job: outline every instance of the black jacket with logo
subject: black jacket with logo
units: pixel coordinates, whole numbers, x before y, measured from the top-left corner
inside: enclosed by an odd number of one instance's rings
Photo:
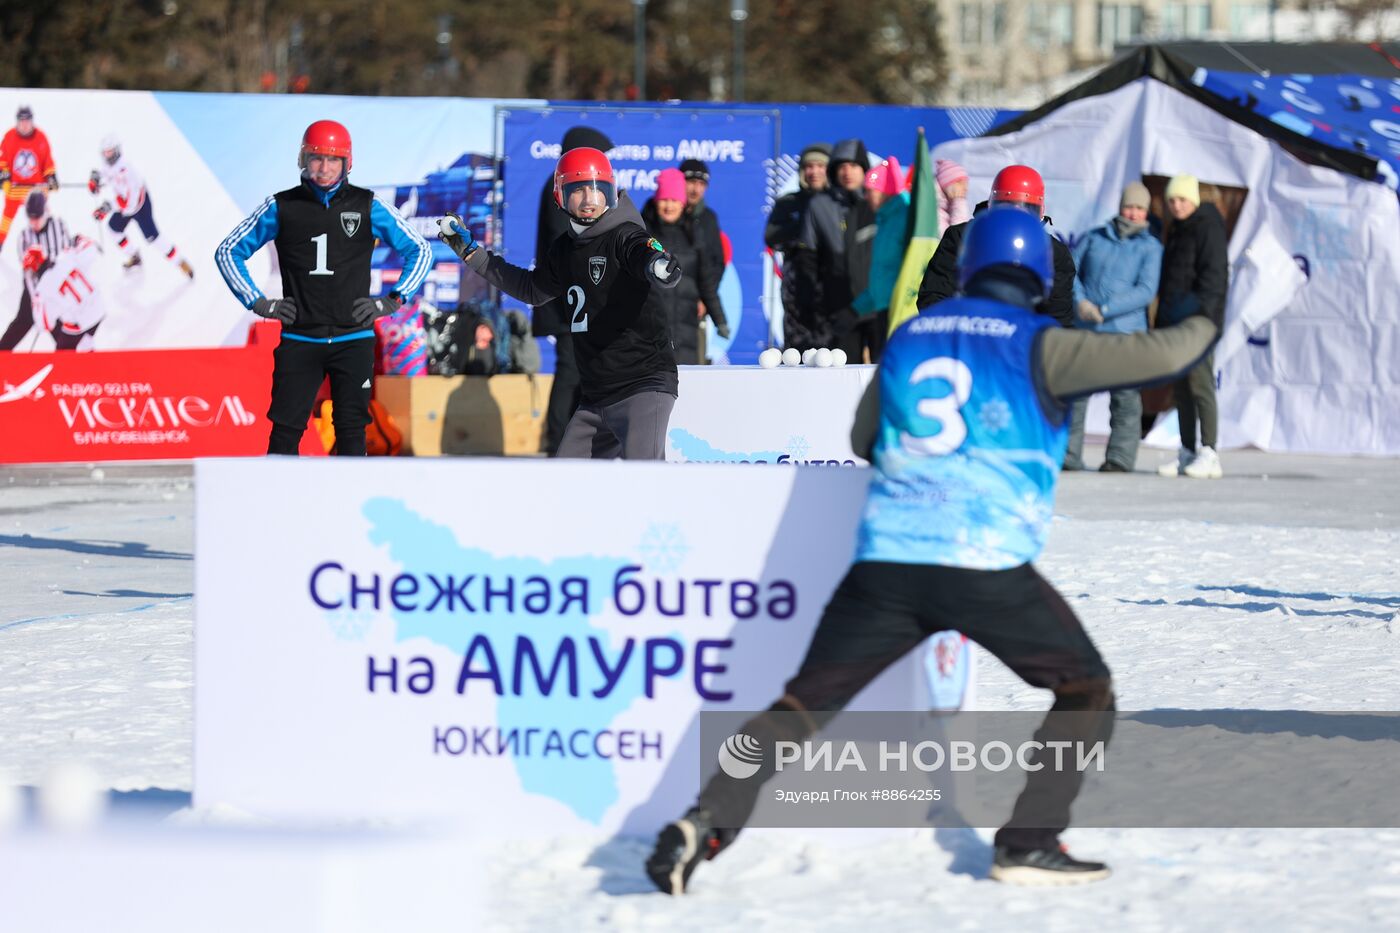
[[[538,257],[533,271],[516,266],[484,248],[476,250],[466,263],[492,285],[532,306],[562,295],[569,313],[569,329],[580,371],[580,387],[583,400],[605,406],[647,390],[677,396],[677,370],[665,311],[659,303],[647,301],[654,284],[647,274],[648,266],[659,256],[637,210],[624,191],[616,206],[580,232],[573,226]]]
[[[331,196],[328,206],[322,203],[306,182],[276,194],[278,229],[275,239],[283,286],[283,294],[295,298],[298,312],[295,324],[287,328],[289,332],[310,337],[324,338],[367,329],[351,320],[353,301],[368,295],[371,278],[371,259],[376,240],[371,228],[372,191],[344,183]]]

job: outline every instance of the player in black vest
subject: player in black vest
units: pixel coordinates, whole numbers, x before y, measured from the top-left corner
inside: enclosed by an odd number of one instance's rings
[[[664,308],[647,300],[652,287],[673,288],[682,273],[674,257],[649,235],[637,210],[625,193],[617,194],[615,176],[604,152],[580,147],[563,154],[555,168],[555,201],[569,216],[569,231],[558,238],[530,271],[511,264],[478,245],[461,219],[449,213],[440,223],[440,238],[490,284],[532,306],[562,295],[569,311],[569,331],[580,371],[581,402],[567,426],[555,456],[569,458],[664,459],[666,429],[677,394],[677,370]]]
[[[252,312],[282,321],[282,339],[274,353],[269,454],[295,455],[320,384],[329,375],[337,454],[363,457],[372,385],[375,342],[374,320],[397,310],[421,285],[432,265],[431,248],[392,207],[346,180],[353,161],[349,131],[334,121],[318,121],[307,127],[299,154],[302,184],[271,196],[230,234],[215,252],[218,266],[231,290]],[[270,300],[256,287],[246,269],[246,259],[269,240],[276,244],[281,270],[283,298]],[[369,298],[372,253],[377,240],[386,241],[403,259],[403,272],[393,290],[381,298]]]

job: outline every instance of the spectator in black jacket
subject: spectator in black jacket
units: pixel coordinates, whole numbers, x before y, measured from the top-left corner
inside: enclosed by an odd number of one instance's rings
[[[828,188],[815,193],[808,203],[798,242],[785,261],[785,275],[793,278],[796,313],[789,307],[785,316],[785,343],[800,350],[816,347],[835,347],[858,318],[850,307],[854,296],[847,254],[847,229],[850,225],[850,210],[857,202],[864,203],[863,186],[865,172],[869,170],[869,156],[862,141],[848,138],[835,144],[828,167]],[[862,282],[868,277],[868,252],[863,267],[857,270]]]
[[[701,246],[695,227],[695,218],[685,213],[686,181],[680,170],[669,168],[658,173],[656,194],[644,206],[641,213],[647,229],[678,261],[685,274],[674,289],[652,289],[650,299],[665,308],[677,364],[699,364],[705,362],[700,353],[700,319],[707,313],[722,338],[729,338],[729,328],[718,290],[722,270]]]
[[[533,308],[531,320],[535,337],[555,337],[556,363],[542,439],[542,451],[551,457],[557,449],[567,423],[578,405],[580,396],[578,367],[568,328],[569,313],[563,298],[555,298]],[[569,230],[568,215],[558,208],[554,199],[554,176],[551,170],[543,187],[540,200],[535,254],[537,261],[546,254],[550,246]],[[582,147],[592,148],[606,153],[614,147],[610,139],[597,130],[586,126],[576,126],[566,132],[562,141],[561,152]]]
[[[710,181],[710,172],[706,163],[699,159],[691,158],[681,161],[679,168],[684,177],[686,198],[684,212],[697,242],[707,255],[707,261],[722,274],[724,266],[724,252],[720,234],[721,226],[716,212],[704,202]]]
[[[798,176],[799,190],[790,192],[777,199],[771,211],[765,229],[765,245],[777,252],[785,253],[791,250],[801,234],[802,222],[808,202],[814,193],[825,189],[828,184],[827,170],[832,150],[829,144],[817,141],[805,147],[799,155]]]
[[[1223,328],[1228,282],[1228,240],[1222,216],[1214,205],[1201,203],[1199,181],[1192,175],[1177,175],[1169,181],[1165,194],[1168,212],[1173,219],[1165,239],[1159,293],[1158,321],[1169,325],[1200,312]],[[1218,420],[1212,352],[1173,385],[1182,445],[1175,463],[1169,462],[1158,469],[1161,475],[1207,479],[1220,478],[1223,473],[1216,449]],[[1197,444],[1197,422],[1201,435]]]
[[[934,254],[928,265],[917,299],[920,310],[956,294],[957,259],[968,223],[953,225],[944,231]],[[989,205],[1010,204],[1032,211],[1049,223],[1049,218],[1044,216],[1044,183],[1037,171],[1027,166],[1013,165],[1005,168],[994,178],[990,201],[978,204],[975,214]],[[1037,313],[1048,315],[1065,327],[1074,327],[1073,286],[1076,272],[1071,251],[1057,238],[1052,236],[1054,267],[1054,281],[1051,296],[1037,307]]]

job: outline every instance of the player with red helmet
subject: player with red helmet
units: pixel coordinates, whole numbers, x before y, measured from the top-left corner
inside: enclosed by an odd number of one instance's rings
[[[1048,225],[1050,220],[1045,217],[1045,185],[1042,177],[1033,167],[1014,163],[1001,169],[993,179],[989,200],[978,205],[976,213],[989,208],[1021,208],[1042,219]],[[918,294],[918,307],[922,309],[957,293],[957,269],[959,253],[968,224],[964,223],[951,226],[944,231],[934,254],[930,261]],[[1057,238],[1051,236],[1054,264],[1054,284],[1050,297],[1038,307],[1038,312],[1053,317],[1063,326],[1073,326],[1073,286],[1075,271],[1073,258],[1067,246]]]
[[[533,270],[522,269],[481,247],[461,219],[451,212],[441,220],[439,236],[471,268],[500,290],[533,306],[563,296],[570,310],[570,333],[560,338],[572,340],[580,374],[580,403],[566,427],[555,456],[573,458],[664,459],[666,429],[677,394],[677,369],[664,307],[648,298],[653,287],[674,288],[682,274],[676,259],[647,233],[640,213],[626,194],[617,191],[616,175],[605,153],[583,146],[564,152],[554,171],[554,204],[568,216],[569,228],[537,260]]]
[[[347,177],[353,163],[351,135],[343,124],[320,119],[305,129],[297,157],[301,184],[269,197],[223,241],[214,255],[226,283],[244,306],[258,315],[282,322],[281,340],[274,353],[272,398],[268,416],[273,423],[268,453],[296,455],[320,384],[330,376],[337,455],[362,456],[366,453],[365,427],[369,424],[375,347],[374,320],[397,310],[421,286],[432,266],[432,250],[399,213],[369,190],[351,185]],[[280,262],[282,298],[268,298],[249,275],[245,261],[269,240],[275,241]],[[390,291],[378,298],[367,294],[371,276],[371,259],[377,240],[394,248],[403,260],[403,272]]]

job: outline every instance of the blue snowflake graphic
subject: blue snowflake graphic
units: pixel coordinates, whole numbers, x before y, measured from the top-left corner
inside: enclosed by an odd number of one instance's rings
[[[978,418],[984,430],[992,434],[997,434],[1006,429],[1011,423],[1011,412],[1008,404],[1003,399],[990,399],[982,404],[978,411]]]
[[[376,615],[375,611],[350,609],[350,607],[327,611],[323,614],[334,637],[342,641],[363,641]]]
[[[793,435],[789,437],[786,450],[793,459],[800,460],[806,459],[810,452],[811,448],[804,436]]]
[[[679,527],[673,523],[651,524],[644,533],[638,548],[643,564],[648,570],[659,573],[673,572],[679,569],[690,549]]]

